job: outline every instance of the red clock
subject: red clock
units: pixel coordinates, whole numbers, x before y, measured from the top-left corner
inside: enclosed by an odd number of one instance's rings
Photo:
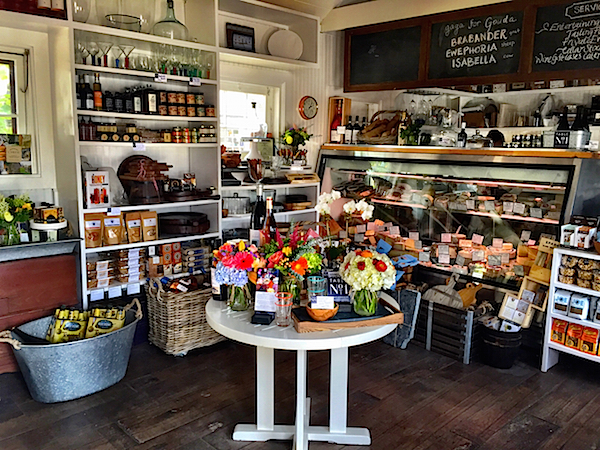
[[[309,96],[305,96],[300,100],[298,109],[300,115],[303,119],[308,120],[313,119],[317,114],[318,110],[318,106],[317,102],[313,97]]]

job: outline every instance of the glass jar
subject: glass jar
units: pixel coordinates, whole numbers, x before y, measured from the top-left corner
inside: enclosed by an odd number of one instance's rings
[[[228,285],[228,305],[231,310],[236,311],[243,311],[248,310],[251,304],[251,296],[250,291],[247,284],[242,287],[237,286],[233,285]]]
[[[73,20],[77,22],[81,22],[84,23],[88,20],[90,12],[90,0],[72,0],[72,4]]]
[[[302,286],[302,280],[292,275],[284,275],[281,283],[279,287],[279,292],[287,292],[291,294],[294,305],[299,305],[301,296]]]
[[[156,23],[152,29],[152,34],[159,36],[167,37],[172,39],[187,40],[189,35],[187,27],[177,20],[174,9],[174,4],[173,0],[167,0],[167,9],[165,17],[160,21]]]
[[[371,291],[366,289],[361,289],[353,292],[352,296],[353,300],[353,308],[355,313],[361,316],[371,316],[375,314],[377,308],[378,298],[378,292]]]
[[[132,31],[143,32],[148,33],[154,21],[154,14],[155,6],[154,2],[146,0],[102,0],[96,2],[96,11],[101,25]]]

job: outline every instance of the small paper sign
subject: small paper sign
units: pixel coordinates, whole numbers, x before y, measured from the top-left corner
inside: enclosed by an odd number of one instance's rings
[[[422,241],[418,240],[416,241],[414,241],[414,248],[419,250],[422,249]]]
[[[354,241],[358,243],[362,243],[363,242],[365,237],[364,234],[360,234],[358,233],[354,235]]]
[[[121,209],[119,208],[111,207],[113,208],[108,208],[107,212],[107,216],[119,216],[121,213]]]
[[[391,222],[385,222],[383,226],[385,230],[390,230],[390,229],[393,225],[393,223]]]
[[[488,265],[493,266],[501,266],[502,264],[502,260],[500,255],[489,255],[488,258]]]
[[[90,294],[90,301],[97,301],[104,300],[104,290],[102,289],[95,289],[97,290],[92,290]]]
[[[519,265],[515,265],[513,268],[515,275],[520,276],[524,276],[524,270],[523,266]]]
[[[110,299],[117,298],[122,296],[122,290],[121,286],[116,286],[114,287],[110,287],[108,290],[108,298]]]
[[[135,143],[134,141],[133,146],[133,150],[136,151],[146,151],[146,144],[144,143]]]
[[[495,205],[494,201],[486,201],[484,202],[485,210],[488,211],[495,211]]]
[[[311,304],[311,308],[314,309],[333,309],[335,306],[334,301],[334,297],[332,296],[317,296],[312,298]]]
[[[492,248],[497,248],[501,249],[503,246],[503,242],[504,242],[502,238],[493,238]]]
[[[525,205],[521,203],[514,203],[513,209],[515,213],[520,214],[524,214],[525,212]]]
[[[155,265],[160,265],[161,263],[161,257],[159,256],[156,256],[152,257],[152,264]]]
[[[451,243],[452,239],[452,234],[450,233],[442,233],[441,236],[441,242],[446,243]]]
[[[460,239],[459,242],[459,247],[464,248],[471,248],[472,246],[472,241],[467,239]]]
[[[149,246],[148,249],[148,256],[155,256],[156,252],[156,247],[154,246]],[[311,230],[312,232],[312,229]]]
[[[474,210],[475,208],[475,201],[473,200],[466,200],[466,206],[467,210]]]
[[[430,253],[428,252],[420,252],[419,254],[419,258],[418,258],[420,262],[429,262],[430,260]]]
[[[523,242],[527,241],[530,239],[531,235],[531,231],[527,230],[523,230],[521,234],[520,239]]]
[[[399,226],[392,226],[389,231],[390,235],[397,236],[401,235],[400,234]]]
[[[474,244],[481,245],[483,244],[484,236],[476,234],[473,234],[472,239],[472,241]]]
[[[373,222],[369,222],[367,225],[367,230],[370,231],[377,231],[377,224]]]
[[[542,209],[540,208],[531,208],[530,211],[530,216],[534,218],[542,219],[543,218]]]
[[[22,147],[20,146],[8,145],[5,150],[6,154],[6,162],[9,163],[20,163],[22,160]]]
[[[135,295],[140,293],[140,284],[128,284],[127,287],[127,295]]]
[[[128,279],[128,283],[132,283],[140,280],[140,278],[139,273],[135,274],[131,274],[130,272]]]
[[[477,250],[472,253],[472,259],[474,262],[481,261],[484,259],[485,255],[484,251],[480,250]]]
[[[339,233],[339,237],[340,239],[344,239],[347,238],[347,234],[345,230],[341,230]]]
[[[483,277],[483,272],[474,272],[472,275],[473,278],[477,278],[482,279]]]
[[[154,78],[155,82],[163,83],[167,83],[167,75],[165,74],[160,73],[156,73]]]
[[[468,209],[467,204],[465,203],[456,203],[456,210],[461,211],[467,211]]]
[[[503,202],[503,211],[506,213],[512,213],[514,209],[514,202]]]
[[[527,244],[527,246],[535,246],[536,242],[535,240],[530,239]]]
[[[501,256],[501,260],[502,264],[509,264],[510,260],[510,254],[508,253],[502,253]]]
[[[361,225],[357,225],[356,230],[357,233],[365,233],[367,231],[366,226],[367,225],[362,224]]]
[[[437,250],[438,248],[438,255],[448,255],[449,253],[449,246],[447,245],[438,245]]]
[[[201,78],[197,77],[191,77],[189,83],[190,86],[201,86],[202,84]]]
[[[255,311],[261,311],[276,312],[276,307],[275,303],[276,301],[276,297],[274,292],[256,291],[255,296],[255,305],[254,307]]]
[[[131,259],[138,258],[139,260],[140,250],[139,248],[134,248],[136,249],[129,249],[128,254],[128,258]]]
[[[466,261],[464,257],[460,255],[458,255],[455,261],[455,264],[459,266],[464,266]]]
[[[440,264],[450,264],[450,255],[446,254],[443,254],[439,256],[438,260]]]
[[[419,232],[409,232],[409,239],[411,239],[415,241],[418,241],[420,239]]]

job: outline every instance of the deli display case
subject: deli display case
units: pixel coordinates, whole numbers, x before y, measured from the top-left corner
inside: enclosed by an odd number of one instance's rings
[[[437,272],[457,272],[467,276],[482,279],[493,286],[516,290],[532,265],[518,254],[544,237],[560,236],[560,224],[567,223],[572,215],[598,216],[600,212],[600,198],[594,194],[600,187],[600,158],[590,153],[547,150],[466,149],[423,147],[338,146],[325,144],[319,153],[318,174],[322,180],[322,192],[337,190],[348,199],[366,199],[375,206],[375,218],[398,225],[401,237],[411,236],[410,248],[414,253],[427,252],[427,258],[420,258],[423,266]],[[444,246],[442,259],[437,249],[440,245]]]

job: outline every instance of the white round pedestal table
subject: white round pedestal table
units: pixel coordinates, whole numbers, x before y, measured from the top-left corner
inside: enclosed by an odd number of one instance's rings
[[[257,402],[256,424],[236,424],[232,439],[242,441],[293,440],[295,450],[307,450],[309,441],[318,441],[335,443],[345,445],[370,445],[371,440],[368,428],[347,427],[348,379],[348,348],[376,340],[390,333],[396,328],[398,324],[306,333],[299,333],[292,327],[279,327],[273,322],[270,326],[250,324],[253,311],[235,312],[228,309],[225,302],[210,300],[206,307],[207,321],[212,328],[227,338],[257,347],[256,404]],[[294,425],[274,425],[274,353],[275,349],[297,351],[297,373],[296,416]],[[311,350],[331,350],[330,371],[330,393],[329,426],[313,426],[309,425],[310,413],[310,400],[307,396],[307,353]],[[390,303],[395,303],[391,297],[385,296]]]

